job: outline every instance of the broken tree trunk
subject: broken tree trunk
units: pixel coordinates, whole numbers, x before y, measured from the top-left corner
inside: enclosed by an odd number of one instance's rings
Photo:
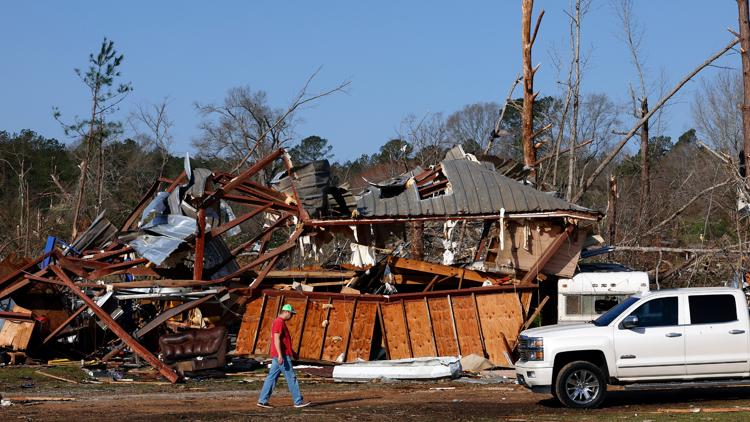
[[[637,225],[639,233],[642,225],[645,212],[646,205],[648,201],[650,190],[649,161],[649,125],[647,117],[641,128],[640,136],[641,140],[641,145],[640,149],[641,155],[641,166],[640,189],[640,200]],[[647,98],[641,98],[641,118],[644,118],[648,113],[648,105]]]
[[[542,11],[537,19],[535,27],[532,34],[531,27],[531,16],[533,9],[533,0],[523,0],[522,7],[522,46],[523,68],[524,92],[524,99],[522,113],[522,136],[524,159],[524,165],[531,169],[530,177],[535,179],[536,150],[534,146],[533,113],[533,106],[536,95],[534,92],[533,83],[534,74],[538,68],[533,68],[532,61],[532,49],[544,11]]]
[[[743,87],[743,102],[742,106],[743,134],[743,143],[745,158],[745,163],[750,163],[750,24],[748,0],[737,0],[738,8],[738,15],[741,47],[740,52],[742,65]],[[746,184],[750,177],[750,172],[746,172]]]

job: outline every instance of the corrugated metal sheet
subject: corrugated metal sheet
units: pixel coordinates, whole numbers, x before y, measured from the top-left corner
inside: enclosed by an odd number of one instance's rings
[[[443,171],[450,184],[450,189],[443,194],[421,200],[416,187],[411,183],[401,194],[387,198],[382,197],[380,190],[374,186],[357,201],[357,207],[360,217],[396,217],[440,215],[475,215],[499,213],[503,207],[508,214],[517,213],[567,211],[594,212],[567,202],[550,194],[542,192],[496,172],[491,163],[482,163],[467,159],[449,159],[442,162]]]

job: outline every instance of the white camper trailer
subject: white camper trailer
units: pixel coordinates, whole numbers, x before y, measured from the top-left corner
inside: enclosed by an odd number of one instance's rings
[[[585,322],[593,320],[628,297],[632,295],[649,291],[649,281],[647,273],[636,271],[619,271],[615,272],[580,272],[571,279],[559,279],[558,284],[558,323]]]

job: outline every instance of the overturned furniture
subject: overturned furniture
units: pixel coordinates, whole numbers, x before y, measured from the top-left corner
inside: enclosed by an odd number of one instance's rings
[[[207,369],[222,368],[226,362],[228,335],[226,328],[221,326],[208,329],[191,330],[183,333],[163,335],[159,339],[159,344],[163,359],[180,373],[190,372]]]

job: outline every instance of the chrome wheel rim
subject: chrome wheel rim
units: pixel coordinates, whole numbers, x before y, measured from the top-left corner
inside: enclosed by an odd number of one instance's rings
[[[599,381],[594,373],[585,369],[580,369],[573,372],[567,377],[565,385],[566,394],[570,400],[578,404],[587,404],[595,400],[599,396],[600,385]]]

